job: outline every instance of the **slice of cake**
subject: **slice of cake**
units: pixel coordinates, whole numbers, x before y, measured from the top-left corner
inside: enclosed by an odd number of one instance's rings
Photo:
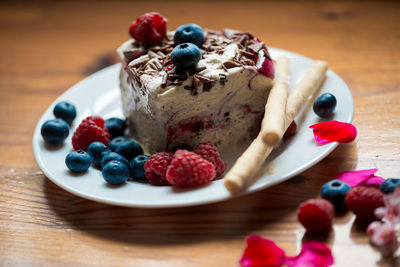
[[[167,32],[161,40],[150,44],[132,39],[122,44],[118,51],[122,64],[120,75],[120,82],[123,108],[123,112],[127,119],[130,134],[140,142],[148,153],[159,151],[172,150],[177,147],[184,145],[193,147],[202,142],[213,142],[220,150],[234,145],[242,139],[249,139],[255,136],[258,132],[269,90],[271,86],[274,73],[272,61],[264,44],[250,33],[226,29],[222,31],[204,30],[204,42],[199,47],[202,55],[200,60],[195,67],[183,70],[178,68],[172,63],[171,54],[174,48],[174,32]]]

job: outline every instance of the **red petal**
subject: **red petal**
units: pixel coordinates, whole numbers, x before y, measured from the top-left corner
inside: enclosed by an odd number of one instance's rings
[[[284,264],[290,267],[326,267],[331,265],[335,262],[331,252],[330,248],[323,243],[316,241],[309,241],[303,243],[301,252],[298,256],[292,257],[286,257]]]
[[[357,186],[358,185],[362,185],[374,187],[379,187],[380,185],[385,179],[381,177],[373,175],[379,170],[377,169],[368,169],[366,170],[350,171],[339,173],[336,177],[336,179],[343,181],[351,187]]]
[[[334,120],[332,121],[323,122],[309,126],[309,128],[313,129],[314,136],[317,143],[321,145],[331,142],[347,143],[351,142],[356,138],[357,132],[356,128],[352,124],[348,123],[341,122]]]
[[[260,236],[256,235],[250,235],[246,240],[247,246],[240,260],[240,265],[243,267],[251,267],[255,266],[270,267],[279,267],[283,265],[285,258],[285,252],[280,248],[271,240],[265,239]]]

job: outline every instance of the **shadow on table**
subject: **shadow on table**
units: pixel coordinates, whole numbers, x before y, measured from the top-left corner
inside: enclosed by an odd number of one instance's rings
[[[149,245],[187,244],[217,240],[231,240],[237,238],[244,238],[250,234],[256,233],[272,239],[281,238],[287,235],[291,238],[299,226],[296,222],[296,211],[299,204],[307,199],[319,196],[320,188],[322,184],[331,179],[333,175],[344,167],[354,167],[351,162],[344,162],[340,159],[348,158],[347,154],[354,153],[355,145],[340,146],[329,156],[335,159],[335,165],[329,160],[321,163],[302,174],[276,186],[230,200],[213,204],[180,208],[153,209],[128,208],[112,206],[95,202],[78,197],[63,190],[47,179],[44,184],[44,192],[50,207],[58,217],[56,227],[84,231],[99,238],[127,243],[137,243]]]

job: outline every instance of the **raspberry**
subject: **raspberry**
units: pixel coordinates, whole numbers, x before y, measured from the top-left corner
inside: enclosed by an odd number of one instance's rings
[[[288,128],[285,132],[283,138],[286,139],[291,137],[295,135],[296,134],[297,126],[296,122],[294,121],[292,121]]]
[[[220,155],[216,147],[210,142],[206,142],[208,143],[202,143],[196,146],[193,152],[201,156],[202,158],[207,160],[213,164],[214,164],[216,172],[216,177],[218,177],[222,175],[226,168],[226,164],[220,157]]]
[[[154,154],[149,158],[147,160],[145,164],[144,165],[145,175],[149,182],[154,185],[169,185],[169,183],[166,179],[166,174],[167,168],[172,160],[173,154],[168,152],[160,152],[155,154]]]
[[[329,230],[332,224],[332,220],[334,215],[334,208],[332,204],[328,201],[324,199],[309,199],[301,204],[298,211],[297,216],[299,221],[306,229],[308,231],[312,233],[320,233]]]
[[[159,13],[153,12],[149,13],[146,13],[136,19],[136,21],[132,22],[129,28],[129,33],[137,42],[142,43],[151,44],[156,43],[162,40],[166,36],[167,26],[167,20],[162,16]]]
[[[377,189],[372,187],[360,186],[356,186],[348,191],[345,200],[347,208],[353,212],[357,216],[357,220],[365,222],[372,221],[376,218],[374,214],[375,209],[384,205],[383,200],[383,194]]]
[[[74,133],[72,137],[72,143],[74,150],[82,150],[87,151],[89,145],[92,143],[97,141],[103,143],[104,145],[108,145],[110,139],[110,135],[107,129],[104,125],[104,121],[101,117],[97,116],[90,116],[83,120]]]
[[[215,166],[210,162],[204,159],[196,153],[185,150],[178,150],[174,155],[170,165],[167,170],[166,179],[173,185],[181,187],[185,187],[201,185],[205,184],[211,181],[215,178]]]

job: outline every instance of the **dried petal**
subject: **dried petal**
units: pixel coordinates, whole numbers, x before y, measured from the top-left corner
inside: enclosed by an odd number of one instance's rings
[[[385,180],[384,178],[377,176],[374,175],[369,177],[363,182],[360,184],[365,186],[379,188],[380,186]]]
[[[285,257],[285,252],[280,248],[271,240],[265,239],[260,236],[256,235],[250,235],[246,240],[247,246],[240,260],[240,265],[243,267],[261,266],[266,267],[279,267],[283,265]]]
[[[292,257],[286,257],[285,264],[290,267],[305,267],[303,266],[312,267],[325,267],[330,266],[334,263],[334,259],[330,248],[323,243],[316,241],[309,241],[303,243],[301,252],[298,256]]]
[[[368,169],[366,170],[350,171],[339,173],[336,177],[336,179],[343,181],[351,187],[353,187],[359,185],[363,183],[367,180],[372,177],[377,177],[373,175],[379,170],[377,169]]]
[[[314,137],[317,143],[321,145],[332,142],[347,143],[352,142],[356,138],[357,132],[356,128],[352,124],[348,123],[341,122],[334,120],[332,121],[323,122],[309,126],[309,128],[313,129]]]

